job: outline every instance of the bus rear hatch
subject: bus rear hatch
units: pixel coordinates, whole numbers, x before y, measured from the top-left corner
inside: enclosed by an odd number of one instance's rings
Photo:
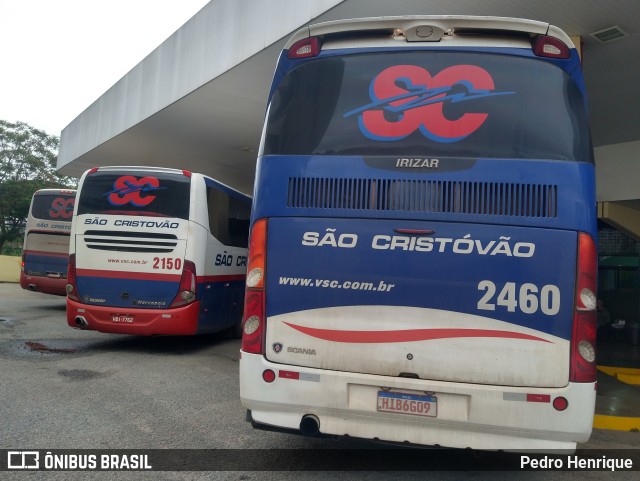
[[[446,381],[518,386],[559,387],[568,383],[576,260],[577,232],[565,230],[447,222],[357,219],[270,218],[268,232],[266,358],[277,363],[331,370]]]

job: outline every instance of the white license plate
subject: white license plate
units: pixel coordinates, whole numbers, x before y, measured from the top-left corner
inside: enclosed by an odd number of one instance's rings
[[[437,417],[437,400],[436,396],[385,391],[378,391],[377,402],[377,410],[381,412],[386,412],[399,413],[419,416],[432,417]]]
[[[113,316],[112,314],[112,322],[117,323],[134,323],[134,316],[130,315],[118,315],[114,314]]]

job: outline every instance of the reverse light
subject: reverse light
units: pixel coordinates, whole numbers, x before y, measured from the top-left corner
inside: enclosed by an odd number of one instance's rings
[[[595,362],[595,348],[589,341],[583,340],[578,343],[578,351],[584,360],[590,363]]]
[[[583,307],[578,307],[578,309],[585,310],[591,310],[596,309],[596,296],[592,290],[588,288],[583,288],[580,292],[580,301]]]
[[[246,283],[247,287],[255,287],[262,283],[263,276],[263,272],[261,268],[256,267],[250,270],[247,275],[246,279]]]
[[[308,58],[317,56],[320,52],[321,47],[321,43],[318,37],[310,37],[299,41],[293,44],[288,51],[287,58],[291,59]]]
[[[257,315],[253,315],[246,319],[243,330],[244,333],[249,336],[255,333],[259,329],[260,325],[260,319]]]
[[[555,37],[543,35],[535,36],[532,42],[532,48],[533,52],[536,56],[545,57],[564,59],[570,58],[570,49],[563,41]]]
[[[188,304],[196,300],[197,288],[196,265],[191,261],[185,260],[182,274],[178,290],[178,293],[171,303],[169,307],[170,308],[180,307]]]

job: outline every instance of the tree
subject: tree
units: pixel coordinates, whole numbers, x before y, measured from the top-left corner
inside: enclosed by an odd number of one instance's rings
[[[23,122],[11,123],[0,119],[0,253],[4,244],[20,238],[28,213],[31,197],[36,190],[44,188],[75,188],[75,179],[59,175],[56,171],[56,163],[59,141],[57,136],[50,135]]]

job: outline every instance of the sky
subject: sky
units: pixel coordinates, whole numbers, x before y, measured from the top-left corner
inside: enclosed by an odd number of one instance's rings
[[[82,112],[202,8],[210,0],[0,0],[0,120],[12,122],[21,121],[56,136]]]

